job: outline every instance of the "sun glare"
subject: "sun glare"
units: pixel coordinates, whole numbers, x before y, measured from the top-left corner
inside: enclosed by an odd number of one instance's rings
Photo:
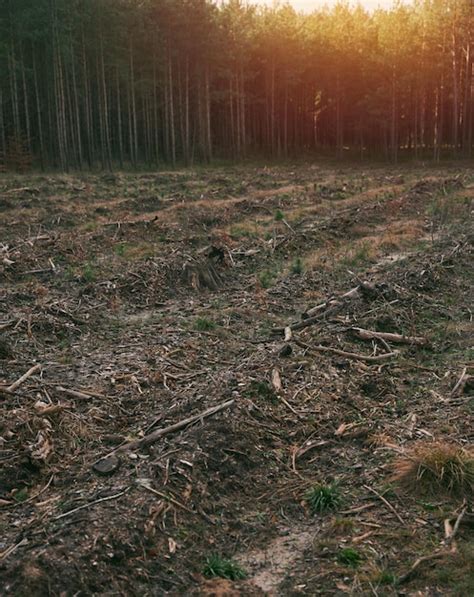
[[[325,6],[331,7],[339,3],[342,0],[285,0],[296,9],[294,10],[310,13],[314,10],[319,9]],[[395,0],[353,0],[348,3],[354,6],[359,4],[369,11],[372,11],[378,8],[387,9],[391,8],[395,4]],[[249,3],[271,6],[284,4],[286,2],[278,2],[278,0],[249,0]],[[407,4],[411,3],[410,0],[405,0],[402,4]]]

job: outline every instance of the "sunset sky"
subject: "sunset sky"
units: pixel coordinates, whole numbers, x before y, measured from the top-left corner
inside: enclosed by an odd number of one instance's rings
[[[310,12],[315,9],[325,5],[330,6],[336,4],[339,0],[287,0],[298,11]],[[395,0],[359,0],[364,7],[370,10],[375,9],[379,7],[384,8],[389,8],[394,4]],[[273,5],[273,0],[249,0],[249,3]],[[358,0],[353,0],[350,4],[356,4]],[[407,4],[410,0],[406,0]],[[284,4],[284,1],[279,3]]]

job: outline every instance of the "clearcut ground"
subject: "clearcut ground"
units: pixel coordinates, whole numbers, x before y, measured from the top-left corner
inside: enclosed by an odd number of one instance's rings
[[[280,166],[248,166],[137,174],[0,176],[0,530],[0,588],[4,595],[345,595],[467,595],[474,592],[473,497],[401,487],[391,479],[398,459],[414,446],[442,442],[472,450],[474,409],[472,207],[474,176],[463,164],[438,167],[372,167],[365,165],[295,164]],[[93,465],[117,448],[232,400],[222,411],[170,432],[151,444],[118,451],[111,465],[100,471]],[[423,345],[357,338],[354,328],[425,339]],[[309,497],[314,487],[333,490],[333,507],[313,510]],[[438,558],[421,562],[408,574],[416,560],[441,550]],[[446,535],[464,510],[453,542]],[[11,385],[35,365],[40,365],[17,387]],[[294,323],[291,337],[283,330]]]

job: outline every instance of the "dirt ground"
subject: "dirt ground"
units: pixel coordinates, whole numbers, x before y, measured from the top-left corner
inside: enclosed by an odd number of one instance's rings
[[[474,547],[471,496],[425,495],[399,486],[392,478],[396,460],[417,443],[449,442],[472,449],[474,405],[472,217],[474,171],[464,166],[390,168],[302,164],[266,167],[237,167],[139,174],[1,176],[0,181],[0,592],[5,595],[421,595],[474,595]],[[336,487],[340,500],[332,511],[312,513],[307,494],[315,485]],[[246,578],[233,581],[204,575],[207,557],[230,558]],[[356,328],[424,339],[421,343],[359,338]],[[454,541],[447,541],[446,527],[464,515]],[[209,408],[221,405],[218,413],[199,416]]]

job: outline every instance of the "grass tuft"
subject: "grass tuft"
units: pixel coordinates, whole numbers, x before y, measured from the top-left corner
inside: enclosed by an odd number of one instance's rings
[[[443,442],[435,442],[431,443],[420,443],[416,445],[404,456],[395,461],[393,479],[407,489],[415,493],[430,494],[435,495],[442,491],[454,496],[463,495],[471,495],[474,490],[474,454],[472,450],[467,450],[457,445]]]
[[[202,571],[204,576],[208,578],[214,578],[218,577],[230,580],[236,580],[245,579],[247,576],[246,572],[236,563],[217,554],[212,554],[207,557]]]
[[[342,500],[337,484],[331,484],[329,485],[317,485],[311,488],[306,494],[305,499],[309,506],[313,514],[320,514],[332,510],[336,510],[340,505]]]
[[[396,581],[396,575],[391,572],[387,570],[382,570],[379,574],[376,580],[377,584],[384,585],[394,585]]]
[[[362,555],[356,550],[352,548],[345,548],[340,551],[337,558],[339,563],[353,568],[357,568],[362,560]]]
[[[209,331],[213,330],[217,327],[216,326],[215,322],[207,318],[202,317],[204,318],[197,318],[194,323],[194,329],[198,331]]]
[[[284,215],[282,211],[278,209],[275,213],[275,221],[280,221],[284,220]]]
[[[86,263],[83,268],[82,273],[82,280],[87,283],[90,284],[96,281],[97,279],[97,273],[94,267],[90,263]]]

